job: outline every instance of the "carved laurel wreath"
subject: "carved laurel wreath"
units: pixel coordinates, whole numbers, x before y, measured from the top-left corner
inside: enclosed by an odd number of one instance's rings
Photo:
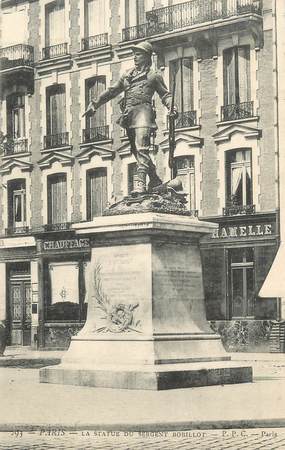
[[[102,286],[101,275],[101,265],[97,263],[94,270],[94,290],[95,288],[94,296],[96,300],[98,308],[106,314],[101,318],[106,320],[106,326],[96,329],[96,332],[110,332],[117,333],[134,331],[137,332],[141,332],[136,328],[140,325],[140,321],[135,321],[134,316],[134,311],[139,305],[138,303],[134,304],[111,304],[109,299],[105,293]]]

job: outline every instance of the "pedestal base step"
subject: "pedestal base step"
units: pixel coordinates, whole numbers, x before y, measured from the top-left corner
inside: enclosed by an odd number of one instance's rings
[[[237,365],[233,363],[214,363],[206,362],[208,363],[186,364],[177,364],[154,366],[111,366],[93,367],[89,366],[83,367],[73,364],[61,364],[55,367],[47,367],[40,370],[40,382],[45,383],[63,384],[70,385],[124,389],[160,390],[230,384],[252,382],[252,368],[247,366]]]

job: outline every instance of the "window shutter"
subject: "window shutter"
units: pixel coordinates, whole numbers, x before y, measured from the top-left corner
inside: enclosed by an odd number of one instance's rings
[[[107,205],[107,168],[99,168],[101,169],[96,169],[90,172],[87,177],[88,182],[87,191],[87,216],[88,220],[92,220],[94,217],[101,216],[103,212]]]
[[[192,58],[183,58],[182,63],[182,71],[183,69],[182,78],[182,88],[183,96],[182,94],[183,102],[183,112],[192,111],[193,109],[193,67]]]
[[[250,101],[250,50],[249,46],[238,47],[238,68],[239,90],[239,97],[240,103],[246,102]]]
[[[136,4],[137,20],[137,25],[145,23],[146,20],[145,15],[145,0],[136,0]]]
[[[130,25],[130,6],[129,4],[130,0],[125,0],[125,28],[128,28]]]
[[[170,87],[171,91],[173,88],[173,84],[175,75],[176,73],[175,84],[175,103],[178,109],[178,112],[182,112],[182,102],[181,81],[181,60],[170,61],[169,71],[170,69],[170,77],[169,75],[170,81]]]
[[[232,48],[224,51],[224,105],[236,104],[236,85],[235,62],[235,50],[236,49]]]

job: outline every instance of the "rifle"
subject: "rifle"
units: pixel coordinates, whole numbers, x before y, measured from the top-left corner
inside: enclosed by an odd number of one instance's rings
[[[169,114],[169,157],[168,164],[171,171],[171,179],[172,179],[176,178],[177,172],[176,168],[176,164],[174,162],[174,153],[176,145],[175,138],[175,123],[174,100],[175,96],[176,78],[176,72],[175,70],[173,80],[172,99],[171,106]]]

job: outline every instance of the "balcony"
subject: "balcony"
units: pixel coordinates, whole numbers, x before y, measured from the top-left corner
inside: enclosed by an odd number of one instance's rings
[[[29,233],[30,230],[28,226],[13,226],[5,229],[5,234],[6,236],[17,235],[23,235]]]
[[[47,59],[51,59],[56,58],[67,55],[68,53],[68,44],[66,43],[62,43],[60,44],[59,44],[43,48],[42,53],[42,57],[44,60]]]
[[[233,204],[224,208],[223,209],[223,216],[246,215],[255,214],[255,205],[235,205]]]
[[[88,37],[82,39],[81,44],[81,50],[84,51],[93,49],[103,47],[108,45],[108,34],[106,33]]]
[[[24,138],[18,139],[14,139],[10,137],[6,137],[3,142],[1,146],[1,150],[3,151],[4,156],[8,156],[15,155],[22,153],[27,153],[28,151],[28,139]]]
[[[28,91],[30,94],[33,90],[34,70],[34,51],[33,47],[28,45],[23,44],[19,44],[0,49],[0,64],[1,84],[3,89],[12,85],[16,83],[22,83],[28,87]]]
[[[64,132],[56,134],[51,134],[44,136],[44,149],[50,149],[64,147],[69,146],[69,133],[67,132]]]
[[[32,67],[34,63],[34,50],[32,46],[22,44],[18,44],[0,49],[0,71],[4,70],[19,67],[23,67],[25,66]]]
[[[43,232],[53,232],[66,231],[70,230],[71,224],[71,222],[65,222],[63,223],[52,223],[43,225]]]
[[[108,140],[109,140],[109,127],[107,124],[106,126],[102,126],[91,128],[83,129],[82,138],[82,144]]]
[[[192,127],[197,126],[197,124],[196,111],[188,111],[184,112],[179,112],[178,115],[177,119],[175,121],[175,127],[178,128],[188,128]],[[169,128],[169,117],[167,117],[167,128]]]
[[[170,6],[156,9],[146,12],[146,23],[123,29],[122,34],[122,41],[128,41],[157,35],[163,33],[186,28],[208,22],[213,22],[217,20],[223,20],[232,17],[248,14],[256,14],[260,15],[262,11],[262,0],[212,0],[207,1],[203,0],[194,0]]]
[[[253,112],[254,106],[252,101],[250,102],[246,102],[235,104],[226,105],[221,107],[221,121],[228,121],[239,120],[253,117],[254,115],[254,110]]]

